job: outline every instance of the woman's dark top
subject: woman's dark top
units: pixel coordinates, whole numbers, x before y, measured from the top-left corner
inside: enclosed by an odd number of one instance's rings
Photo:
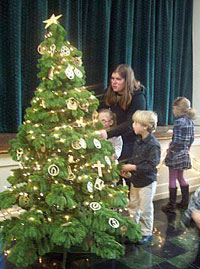
[[[141,90],[134,91],[131,102],[127,109],[123,110],[119,105],[106,106],[105,103],[100,107],[103,108],[110,108],[112,112],[116,114],[117,124],[117,126],[113,128],[109,131],[107,133],[109,138],[116,136],[120,136],[121,135],[123,139],[123,142],[126,143],[133,140],[135,136],[133,132],[132,125],[132,115],[138,110],[146,110],[146,93],[144,88],[139,89]]]

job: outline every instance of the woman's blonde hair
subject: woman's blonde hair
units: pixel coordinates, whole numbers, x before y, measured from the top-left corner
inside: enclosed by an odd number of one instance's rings
[[[181,112],[188,116],[188,118],[193,119],[195,119],[196,113],[196,112],[192,107],[191,109],[191,104],[189,100],[187,98],[183,97],[179,97],[173,102],[173,106],[175,106],[179,107]]]
[[[115,127],[117,124],[116,114],[114,113],[109,109],[101,109],[98,113],[98,114],[103,113],[107,113],[109,116],[110,120],[114,121],[113,122],[112,127]]]
[[[113,73],[118,73],[124,80],[125,78],[125,87],[122,95],[120,95],[114,92],[112,88],[111,81],[109,84],[108,91],[107,89],[106,97],[105,101],[108,106],[115,105],[119,104],[122,109],[125,110],[126,110],[130,103],[131,103],[132,97],[133,92],[138,90],[142,87],[143,87],[140,82],[136,80],[133,69],[129,66],[124,64],[121,64],[116,67],[111,74],[111,77]]]
[[[158,117],[156,113],[152,111],[140,110],[138,110],[133,114],[132,119],[132,120],[148,127],[147,130],[150,134],[151,133],[156,130],[157,127]]]

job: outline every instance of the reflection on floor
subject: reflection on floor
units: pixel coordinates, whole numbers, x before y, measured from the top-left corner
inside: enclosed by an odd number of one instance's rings
[[[166,203],[166,200],[155,201],[155,224],[153,241],[147,245],[140,246],[132,244],[126,244],[126,254],[119,260],[102,260],[94,255],[90,255],[82,253],[76,254],[69,254],[66,268],[73,269],[89,268],[94,269],[146,269],[150,268],[155,269],[194,269],[200,268],[200,257],[199,232],[196,228],[183,229],[180,225],[180,221],[183,211],[177,210],[177,214],[164,214],[160,209],[162,205]],[[28,268],[55,268],[59,269],[63,268],[61,263],[62,257],[58,254],[45,259],[42,266],[36,265]],[[2,267],[0,263],[0,269],[14,269],[14,266],[7,263],[4,268],[2,259]]]

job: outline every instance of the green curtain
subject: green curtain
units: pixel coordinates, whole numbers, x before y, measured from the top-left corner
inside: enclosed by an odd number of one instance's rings
[[[192,96],[192,23],[193,1],[183,0],[56,0],[0,0],[0,128],[0,132],[17,132],[18,126],[22,123],[25,110],[29,105],[35,89],[39,83],[37,79],[37,61],[40,56],[37,52],[37,47],[44,38],[44,26],[43,21],[48,18],[54,13],[63,15],[59,21],[63,24],[67,31],[66,38],[83,52],[83,61],[87,76],[87,85],[102,84],[98,92],[103,93],[108,83],[109,74],[117,64],[124,63],[131,65],[135,72],[136,77],[147,88],[147,96],[148,108],[157,112],[159,116],[159,125],[165,125],[173,123],[172,106],[173,100],[178,96],[185,96],[191,100]]]

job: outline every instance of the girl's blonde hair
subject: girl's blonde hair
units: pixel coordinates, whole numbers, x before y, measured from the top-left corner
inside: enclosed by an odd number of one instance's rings
[[[107,113],[109,116],[110,120],[114,121],[113,122],[112,127],[116,126],[117,122],[116,118],[116,114],[114,113],[109,109],[101,109],[98,113],[98,114],[103,113]]]
[[[124,80],[125,78],[125,88],[122,95],[120,95],[113,91],[112,86],[110,81],[110,83],[107,90],[106,97],[105,101],[108,106],[120,104],[118,105],[124,110],[126,110],[130,103],[131,103],[132,97],[133,92],[138,90],[142,87],[143,87],[140,82],[136,80],[133,69],[129,66],[124,64],[120,64],[122,65],[118,65],[113,71],[112,70],[111,77],[113,73],[118,73]]]
[[[179,97],[173,102],[173,106],[175,106],[179,107],[181,112],[188,116],[188,118],[193,119],[195,119],[196,113],[196,112],[192,107],[191,109],[191,104],[189,100],[187,98],[183,97]]]
[[[133,114],[132,119],[132,120],[148,127],[147,130],[150,134],[151,133],[156,130],[157,127],[158,117],[156,113],[152,111],[140,110],[138,110]]]

